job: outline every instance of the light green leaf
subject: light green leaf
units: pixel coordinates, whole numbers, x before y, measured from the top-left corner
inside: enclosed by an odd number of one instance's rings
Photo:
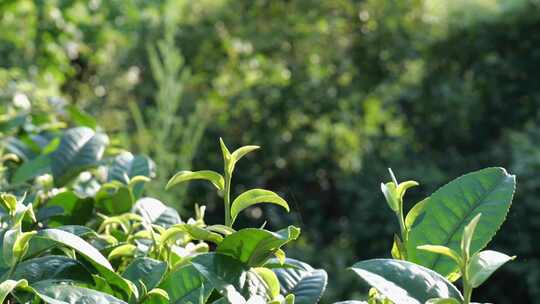
[[[217,247],[216,252],[226,254],[237,259],[248,266],[254,267],[261,266],[281,247],[287,243],[298,238],[301,229],[290,225],[288,228],[276,232],[272,232],[262,229],[249,228],[243,229],[225,237],[221,243]]]
[[[131,244],[124,244],[117,247],[116,247],[112,250],[111,251],[108,256],[108,259],[111,260],[118,258],[129,257],[133,257],[137,251],[137,247],[135,245]]]
[[[514,259],[515,256],[511,257],[502,253],[490,250],[486,250],[477,253],[473,255],[469,263],[468,271],[469,275],[469,280],[473,287],[473,288],[477,288],[491,276],[495,271],[506,263]]]
[[[89,168],[96,166],[101,158],[109,141],[108,137],[104,134],[94,132],[92,129],[85,127],[76,127],[65,132],[57,149],[51,155],[51,168],[56,186],[62,186],[66,184],[83,171]]]
[[[455,251],[454,250],[444,246],[438,245],[423,245],[416,248],[437,254],[441,254],[451,258],[452,259],[458,264],[456,265],[461,265],[463,261],[460,255]]]
[[[381,183],[380,187],[390,209],[396,212],[399,210],[399,205],[400,205],[398,197],[397,188],[394,182],[389,182],[385,184]]]
[[[202,170],[200,171],[181,171],[175,174],[168,182],[165,188],[168,189],[175,185],[186,181],[195,180],[205,180],[209,181],[219,190],[224,190],[224,179],[222,175],[214,171],[208,170]]]
[[[251,189],[239,195],[233,202],[231,206],[231,215],[233,224],[236,218],[241,211],[249,207],[259,203],[270,203],[278,205],[283,207],[288,213],[289,207],[286,201],[274,192],[268,190],[260,189]]]
[[[432,298],[447,298],[454,297],[462,300],[463,298],[458,289],[443,277],[435,272],[419,265],[405,261],[389,259],[374,259],[357,263],[350,268],[371,286],[375,288],[383,295],[395,303],[406,304],[421,304]]]
[[[252,269],[262,280],[264,282],[265,288],[270,300],[274,299],[278,297],[280,293],[280,284],[276,275],[273,271],[267,268],[263,267],[256,267]]]
[[[292,293],[295,297],[295,304],[311,304],[318,303],[326,288],[328,278],[327,277],[327,273],[322,269],[316,269],[305,263],[291,258],[287,258],[283,267],[272,268],[272,270],[276,275],[280,284],[280,291],[281,295],[286,296]]]
[[[167,292],[162,289],[156,288],[151,290],[144,296],[144,297],[141,302],[141,304],[167,304],[171,303]]]
[[[28,283],[26,279],[22,279],[17,281],[13,280],[7,280],[1,283],[0,284],[0,303],[4,303],[5,300],[8,295],[14,290],[18,288],[23,288],[28,287]]]
[[[481,217],[481,213],[479,213],[466,225],[463,231],[463,234],[461,242],[461,250],[463,255],[467,260],[470,256],[470,248],[472,240],[473,239],[476,228]]]
[[[44,229],[39,231],[35,238],[44,238],[55,242],[61,245],[66,246],[75,250],[90,260],[112,271],[114,270],[111,265],[107,259],[96,249],[91,245],[81,238],[74,234],[58,229]]]
[[[504,221],[512,200],[515,187],[515,176],[509,174],[502,168],[489,168],[467,174],[454,180],[441,188],[426,199],[424,211],[421,218],[417,219],[414,227],[410,230],[407,245],[407,252],[409,260],[434,270],[445,276],[455,273],[457,266],[450,258],[417,249],[418,246],[429,244],[449,247],[455,251],[459,251],[462,234],[465,225],[479,213],[484,214],[478,223],[477,232],[471,241],[471,252],[475,252],[486,246]]]
[[[238,162],[241,158],[247,154],[260,148],[259,146],[251,145],[247,146],[240,147],[231,154],[233,162]]]

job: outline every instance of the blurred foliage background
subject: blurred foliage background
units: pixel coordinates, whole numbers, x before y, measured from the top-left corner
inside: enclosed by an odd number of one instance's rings
[[[223,137],[230,147],[254,143],[264,148],[241,163],[235,179],[243,187],[265,187],[281,193],[291,203],[293,211],[287,215],[274,208],[254,209],[240,220],[240,225],[261,225],[266,217],[272,229],[291,223],[302,226],[303,236],[288,252],[330,272],[330,283],[324,301],[352,298],[360,283],[344,270],[357,260],[390,255],[392,233],[398,228],[379,191],[379,182],[390,180],[385,168],[392,167],[400,179],[416,179],[422,186],[410,192],[409,206],[456,176],[487,166],[503,166],[518,176],[517,193],[507,221],[491,247],[519,257],[475,293],[479,301],[534,303],[540,296],[540,167],[540,1],[534,0],[409,0],[405,1],[351,0],[255,0],[251,1],[205,0],[192,1],[174,0],[1,0],[0,7],[0,103],[26,107],[77,106],[93,116],[113,139],[114,145],[150,155],[157,163],[158,178],[149,191],[190,216],[193,203],[205,203],[215,221],[221,221],[221,205],[208,187],[199,184],[172,192],[165,192],[161,186],[176,170],[193,168],[222,170],[217,138]]]

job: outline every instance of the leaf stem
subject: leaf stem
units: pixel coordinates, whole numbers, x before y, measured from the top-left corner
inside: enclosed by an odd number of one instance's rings
[[[462,282],[463,286],[464,304],[470,304],[472,295],[473,288],[469,282],[467,267],[469,260],[468,262],[469,257],[468,256],[464,256],[464,260],[462,265],[461,266],[461,270],[463,278]]]
[[[232,176],[231,171],[230,173],[226,165],[225,172],[224,194],[224,210],[225,208],[224,221],[226,226],[230,227],[232,226],[230,210],[230,192]]]

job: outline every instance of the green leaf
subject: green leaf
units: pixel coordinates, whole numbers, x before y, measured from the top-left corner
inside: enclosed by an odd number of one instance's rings
[[[274,299],[278,297],[280,293],[280,284],[278,279],[275,273],[271,270],[267,268],[263,267],[257,267],[252,269],[252,271],[256,273],[262,280],[264,282],[265,288],[270,300]]]
[[[285,261],[285,266],[276,268],[272,268],[272,270],[276,275],[280,284],[280,293],[285,296],[289,294],[294,294],[295,298],[295,304],[311,304],[318,303],[326,288],[328,278],[325,270],[321,269],[316,269],[305,263],[288,257]]]
[[[199,299],[201,294],[205,304],[213,289],[212,285],[204,279],[204,278],[194,266],[190,264],[188,264],[172,271],[164,278],[159,287],[165,290],[168,294],[170,299],[170,303],[199,303]]]
[[[461,242],[461,250],[464,257],[464,258],[468,259],[470,256],[470,248],[472,240],[473,239],[476,228],[481,217],[481,213],[479,213],[466,225],[463,231],[463,234]]]
[[[46,202],[46,207],[52,207],[56,206],[60,207],[64,210],[60,215],[56,215],[50,218],[49,226],[72,225],[81,225],[87,223],[93,215],[94,200],[91,198],[80,198],[74,191],[67,191],[57,194]]]
[[[132,210],[133,213],[138,214],[144,218],[147,222],[167,228],[173,225],[178,224],[182,222],[180,217],[177,211],[172,208],[167,206],[160,201],[153,198],[146,197],[138,200],[133,207]]]
[[[394,212],[398,212],[400,203],[399,202],[396,184],[393,182],[389,182],[385,184],[381,183],[380,187],[390,209],[394,211]]]
[[[151,290],[144,296],[144,297],[141,302],[141,304],[168,304],[170,303],[170,299],[167,292],[162,289],[156,288]]]
[[[241,158],[247,154],[260,148],[259,146],[251,145],[247,145],[249,146],[244,146],[239,148],[232,153],[231,156],[232,159],[235,163],[239,161]]]
[[[102,186],[95,196],[95,206],[98,211],[103,213],[107,215],[119,215],[130,211],[134,204],[135,198],[130,188],[124,185],[120,184],[116,182],[112,182],[102,185]]]
[[[200,254],[192,259],[191,263],[204,278],[222,295],[229,298],[239,296],[238,291],[242,289],[245,283],[245,272],[244,267],[238,260],[226,255],[218,253],[208,253],[204,254]]]
[[[50,255],[47,256],[30,259],[17,264],[16,268],[10,279],[16,280],[25,278],[30,284],[45,280],[70,281],[75,281],[92,284],[93,280],[89,271],[78,261],[68,257],[62,256]]]
[[[143,258],[138,258],[132,261],[126,269],[121,276],[133,282],[136,286],[141,294],[143,283],[147,290],[157,287],[163,278],[167,270],[167,264],[164,262],[149,258],[145,257]]]
[[[95,130],[97,126],[97,123],[93,116],[86,113],[75,105],[70,105],[66,107],[65,108],[68,112],[72,121],[78,125],[85,126],[91,128]]]
[[[109,182],[114,180],[119,181],[127,185],[131,179],[137,176],[144,176],[150,178],[154,177],[156,169],[153,161],[148,157],[144,155],[138,155],[134,156],[131,152],[123,152],[115,157],[108,169],[108,176],[107,178]],[[140,197],[144,188],[144,184],[136,184],[133,189],[133,193],[136,199]]]
[[[45,303],[54,304],[77,304],[81,303],[90,304],[101,304],[105,303],[112,304],[127,304],[126,302],[107,294],[94,290],[70,285],[62,284],[52,281],[42,281],[32,286],[35,292]]]
[[[57,186],[62,186],[66,184],[83,171],[89,168],[96,166],[101,158],[108,143],[108,137],[104,134],[94,132],[92,129],[85,127],[76,127],[65,132],[57,149],[51,155],[52,159],[51,166],[55,184]]]
[[[181,171],[175,174],[168,182],[165,188],[169,189],[173,186],[180,183],[192,180],[205,180],[209,181],[219,190],[224,190],[224,179],[222,175],[214,171],[208,170],[203,170],[201,171]]]
[[[400,183],[399,184],[397,188],[397,192],[400,199],[403,199],[404,195],[405,195],[407,190],[413,187],[415,187],[419,185],[419,183],[415,181],[409,180],[411,181],[407,181]]]
[[[499,268],[506,263],[514,259],[515,257],[511,257],[505,254],[498,252],[490,250],[486,250],[474,254],[469,263],[468,269],[469,277],[469,281],[473,288],[477,288],[484,282]]]
[[[447,247],[438,245],[423,245],[417,247],[418,249],[423,250],[434,253],[439,254],[449,257],[454,260],[457,264],[458,266],[462,264],[462,259],[460,255],[455,251]]]
[[[116,274],[108,260],[95,248],[77,235],[58,229],[45,229],[40,231],[39,231],[32,241],[39,240],[45,241],[44,245],[34,245],[39,248],[49,246],[48,241],[52,241],[58,244],[72,249],[89,260],[102,276],[103,278],[107,280],[109,284],[119,287],[128,297],[133,293],[137,293],[136,287],[131,285],[124,279],[120,275]]]
[[[409,211],[406,216],[405,221],[405,225],[408,230],[412,229],[417,220],[421,217],[425,210],[427,199],[424,199],[413,206]]]
[[[28,283],[26,279],[22,279],[17,281],[13,280],[7,280],[1,283],[0,284],[0,303],[4,303],[4,302],[6,298],[11,292],[17,288],[23,288],[28,287]]]
[[[389,259],[373,259],[354,264],[351,268],[358,275],[371,286],[375,288],[383,295],[395,303],[406,304],[420,304],[432,298],[447,298],[454,297],[462,300],[463,298],[457,288],[439,274],[431,270],[416,264],[404,261]]]
[[[91,261],[113,271],[112,267],[108,260],[96,249],[91,245],[81,238],[74,234],[58,229],[44,229],[39,231],[35,238],[44,238],[55,242],[61,245],[66,246],[75,250],[87,258]]]
[[[276,232],[272,232],[262,229],[249,228],[243,229],[225,237],[221,243],[217,247],[216,252],[226,254],[237,259],[246,265],[252,267],[262,266],[280,247],[293,240],[297,239],[300,233],[300,229],[290,225],[288,228]]]
[[[14,195],[6,193],[1,193],[0,196],[0,206],[2,206],[9,214],[13,214],[16,212],[18,203],[17,199]]]
[[[47,173],[51,173],[51,159],[50,155],[40,155],[35,158],[24,163],[19,167],[18,167],[13,176],[11,181],[13,184],[17,184],[25,182],[37,176],[42,175]]]
[[[136,246],[132,244],[124,244],[114,248],[109,254],[108,256],[108,260],[112,260],[118,258],[129,257],[133,257],[137,251],[137,246]]]
[[[392,258],[402,260],[406,260],[406,251],[405,251],[403,243],[398,235],[394,234],[394,239],[391,251]]]
[[[233,202],[231,206],[231,216],[233,222],[241,211],[249,207],[259,203],[270,203],[278,205],[283,207],[289,213],[289,207],[286,201],[274,192],[268,190],[260,189],[251,189],[239,195]]]
[[[421,220],[417,219],[415,226],[410,230],[407,245],[407,252],[409,260],[432,269],[446,277],[457,270],[457,265],[447,257],[419,250],[417,246],[429,244],[445,246],[459,252],[462,232],[466,224],[479,213],[484,213],[477,227],[477,232],[472,240],[471,252],[475,252],[486,246],[503,222],[510,206],[515,186],[515,176],[509,174],[502,168],[489,168],[470,173],[458,178],[439,189],[428,198]]]

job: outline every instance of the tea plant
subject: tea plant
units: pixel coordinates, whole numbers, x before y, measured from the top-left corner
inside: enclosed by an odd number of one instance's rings
[[[373,287],[368,302],[350,301],[339,303],[457,303],[470,304],[473,289],[481,285],[500,267],[514,258],[492,250],[481,251],[493,237],[503,222],[510,207],[515,187],[515,177],[509,174],[502,168],[488,168],[462,176],[442,187],[430,196],[413,206],[406,216],[404,216],[404,198],[406,190],[419,184],[414,181],[398,182],[390,169],[392,181],[380,185],[389,208],[396,214],[400,228],[400,235],[395,235],[391,253],[394,259],[375,259],[357,263],[350,268],[366,282]],[[462,277],[463,294],[451,283]]]
[[[35,125],[37,113],[28,112],[21,123],[1,124],[4,150],[1,174],[4,193],[0,194],[0,301],[12,303],[227,303],[317,303],[326,285],[326,271],[314,269],[306,263],[287,258],[281,247],[299,237],[300,229],[293,226],[274,232],[258,228],[233,229],[233,224],[241,211],[257,203],[275,203],[288,211],[288,203],[276,193],[262,189],[251,189],[232,199],[231,186],[235,165],[244,155],[259,147],[247,146],[230,153],[221,139],[220,143],[224,160],[224,174],[208,171],[189,172],[181,171],[170,180],[167,188],[189,179],[207,179],[214,183],[226,206],[223,224],[207,224],[204,219],[205,206],[196,206],[195,217],[183,221],[176,210],[154,198],[143,196],[145,183],[151,182],[155,173],[153,163],[148,157],[114,149],[105,134],[84,126],[65,129],[64,125]]]
[[[223,160],[223,173],[207,170],[178,172],[168,181],[165,190],[191,180],[209,181],[223,200],[224,208],[223,223],[211,224],[205,221],[205,205],[196,205],[194,218],[182,219],[175,209],[155,198],[143,196],[145,185],[153,180],[156,171],[153,161],[144,155],[135,155],[112,146],[108,136],[100,131],[89,116],[70,108],[68,118],[32,110],[24,113],[9,112],[0,119],[0,185],[4,192],[0,193],[0,303],[120,303],[140,304],[163,303],[193,304],[216,303],[311,304],[319,301],[326,287],[327,273],[303,262],[286,257],[283,247],[300,236],[300,229],[293,225],[274,232],[261,228],[235,229],[236,219],[243,210],[259,203],[270,203],[290,211],[286,200],[273,191],[255,188],[236,195],[232,190],[233,177],[237,163],[259,146],[244,146],[231,152],[220,138],[219,143]],[[515,187],[515,177],[500,168],[487,168],[457,178],[416,204],[405,214],[405,194],[410,188],[420,185],[414,181],[399,182],[390,169],[391,181],[380,185],[386,202],[396,217],[400,229],[393,239],[390,259],[372,259],[354,264],[350,269],[372,287],[366,301],[352,300],[338,303],[384,303],[470,304],[474,289],[484,283],[499,267],[515,258],[492,250],[483,250],[501,226],[510,207]],[[462,292],[452,283],[461,278]]]

